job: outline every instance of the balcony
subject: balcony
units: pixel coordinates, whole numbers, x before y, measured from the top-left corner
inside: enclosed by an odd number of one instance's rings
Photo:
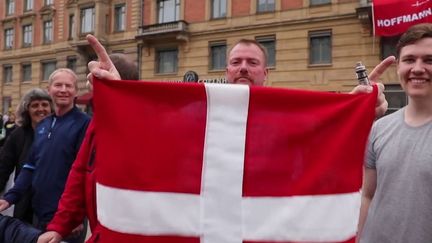
[[[188,23],[184,21],[176,21],[172,22],[164,23],[144,26],[140,26],[137,34],[136,39],[142,39],[145,41],[154,41],[167,40],[171,41],[175,40],[188,41],[189,30],[188,29]]]

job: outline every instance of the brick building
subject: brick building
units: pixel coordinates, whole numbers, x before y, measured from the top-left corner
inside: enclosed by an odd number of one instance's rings
[[[45,87],[47,78],[52,70],[59,67],[71,67],[80,76],[80,93],[85,93],[86,63],[94,58],[94,53],[83,38],[90,32],[100,39],[109,52],[122,52],[131,56],[138,62],[141,79],[182,80],[186,71],[194,71],[201,80],[223,80],[227,52],[234,42],[241,38],[254,38],[268,48],[270,75],[266,85],[339,92],[351,90],[356,84],[353,68],[357,61],[362,61],[370,70],[385,56],[392,52],[397,38],[381,38],[372,36],[371,9],[370,0],[111,0],[90,1],[86,0],[0,0],[0,75],[1,81],[0,92],[3,111],[15,107],[22,94],[31,87]],[[389,90],[387,95],[391,107],[397,108],[405,104],[407,98],[401,93],[393,66],[382,78]]]
[[[80,78],[80,93],[86,92],[85,84],[87,69],[86,65],[88,61],[94,59],[95,55],[85,40],[85,34],[90,33],[95,35],[109,48],[110,52],[123,52],[136,57],[137,49],[135,38],[136,31],[139,26],[138,10],[140,4],[138,0],[102,1],[78,0],[26,0],[22,1],[14,0],[0,0],[0,32],[2,36],[0,40],[0,67],[1,86],[0,91],[2,107],[2,112],[15,108],[23,94],[29,89],[35,87],[46,87],[48,77],[55,68],[66,67],[73,69]]]

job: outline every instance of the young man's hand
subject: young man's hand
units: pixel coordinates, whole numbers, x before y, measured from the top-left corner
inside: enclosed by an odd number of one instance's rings
[[[382,83],[378,83],[380,77],[388,68],[390,66],[395,62],[395,58],[394,56],[390,56],[385,59],[373,69],[369,76],[369,80],[374,84],[376,83],[378,87],[378,95],[375,110],[376,117],[380,117],[380,116],[384,115],[387,110],[388,106],[388,103],[383,92],[384,90],[384,86]],[[372,86],[362,85],[357,85],[350,93],[356,94],[354,93],[369,93],[373,90]]]

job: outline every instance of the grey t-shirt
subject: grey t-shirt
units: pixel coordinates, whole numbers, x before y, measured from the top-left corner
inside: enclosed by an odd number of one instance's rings
[[[432,243],[432,122],[416,127],[411,127],[404,122],[404,108],[394,113],[382,118],[375,123],[370,134],[366,162],[366,167],[377,170],[377,188],[371,203],[361,237],[360,243]]]

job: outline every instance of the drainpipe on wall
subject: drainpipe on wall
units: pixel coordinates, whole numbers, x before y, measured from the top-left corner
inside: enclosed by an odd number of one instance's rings
[[[142,49],[143,45],[141,40],[137,45],[137,55],[138,69],[139,79],[141,79],[141,73],[142,55]],[[144,21],[143,19],[144,3],[145,0],[140,0],[140,12],[139,14],[140,24],[139,28],[143,25]]]
[[[141,71],[142,55],[142,51],[143,45],[142,43],[138,43],[137,46],[137,55],[138,55],[137,59],[138,65],[138,70],[139,78],[141,81]]]

